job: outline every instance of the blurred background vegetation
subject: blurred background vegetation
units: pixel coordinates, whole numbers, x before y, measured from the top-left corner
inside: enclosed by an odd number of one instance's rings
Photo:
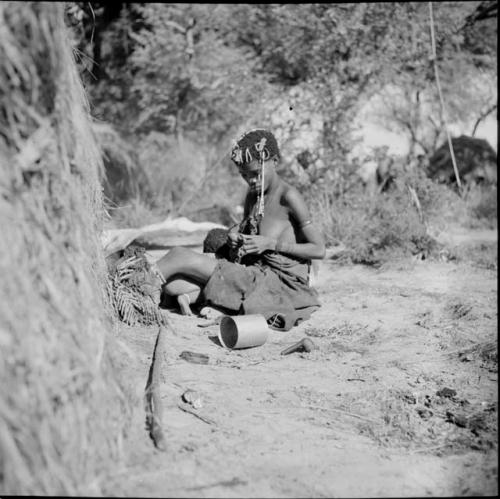
[[[117,227],[134,227],[176,216],[229,223],[246,190],[229,159],[230,142],[246,129],[260,125],[275,132],[283,152],[282,175],[301,190],[322,227],[329,245],[346,244],[354,261],[376,261],[387,247],[415,254],[429,248],[428,222],[454,222],[473,227],[496,227],[496,144],[486,144],[478,155],[456,154],[465,189],[457,192],[451,166],[431,55],[431,38],[428,3],[254,4],[175,4],[80,2],[67,4],[66,17],[75,39],[75,53],[95,120],[95,131],[105,155],[105,168],[102,176],[110,223]],[[474,136],[487,119],[497,118],[497,1],[475,2],[435,2],[433,10],[437,57],[448,122],[455,126],[453,135]],[[366,146],[367,122],[392,134],[392,144]],[[367,164],[375,164],[379,181],[372,190],[358,173]]]

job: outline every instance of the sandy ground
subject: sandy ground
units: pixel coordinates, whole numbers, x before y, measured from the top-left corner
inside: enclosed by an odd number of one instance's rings
[[[409,260],[389,263],[378,269],[362,266],[343,266],[331,260],[321,261],[316,283],[323,305],[310,319],[288,332],[271,332],[264,346],[242,350],[223,349],[217,338],[218,326],[200,327],[204,319],[171,314],[174,331],[168,331],[166,361],[162,375],[163,427],[168,449],[163,453],[155,448],[145,428],[145,415],[142,400],[158,329],[122,327],[118,335],[129,355],[124,361],[122,376],[137,394],[137,405],[124,449],[123,471],[107,480],[108,495],[139,497],[385,497],[496,495],[498,489],[497,280],[497,271],[462,262],[422,261]],[[280,355],[281,350],[307,336],[318,346],[313,352]],[[202,405],[187,412],[180,409],[182,394],[189,389],[197,391]],[[208,365],[191,363],[178,356],[185,350],[209,355]]]

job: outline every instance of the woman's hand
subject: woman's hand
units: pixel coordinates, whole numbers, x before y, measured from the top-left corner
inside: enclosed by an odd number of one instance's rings
[[[243,244],[242,234],[238,232],[229,232],[227,236],[227,241],[228,245],[232,248],[237,248]]]
[[[257,235],[252,236],[250,235],[241,235],[243,241],[243,245],[242,247],[246,255],[247,254],[260,254],[268,250],[275,250],[276,244],[276,239],[265,236]]]

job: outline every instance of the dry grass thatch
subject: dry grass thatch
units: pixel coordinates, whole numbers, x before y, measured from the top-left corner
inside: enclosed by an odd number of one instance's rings
[[[114,341],[108,330],[113,326],[106,311],[104,287],[105,266],[97,235],[101,223],[102,203],[98,174],[102,159],[91,131],[86,99],[74,61],[64,21],[64,3],[0,2],[0,224],[2,231],[0,242],[0,449],[0,494],[100,495],[102,480],[119,460],[121,439],[126,426],[127,398],[116,379],[110,345]]]

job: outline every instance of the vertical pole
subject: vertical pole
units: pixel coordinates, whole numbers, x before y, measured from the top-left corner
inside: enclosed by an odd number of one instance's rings
[[[449,147],[457,185],[460,193],[462,187],[456,162],[450,134],[448,129],[446,116],[444,102],[442,95],[437,63],[435,37],[434,30],[433,11],[432,2],[429,2],[430,23],[431,39],[431,47],[432,51],[431,58],[433,62],[441,108],[441,112],[447,137]]]

